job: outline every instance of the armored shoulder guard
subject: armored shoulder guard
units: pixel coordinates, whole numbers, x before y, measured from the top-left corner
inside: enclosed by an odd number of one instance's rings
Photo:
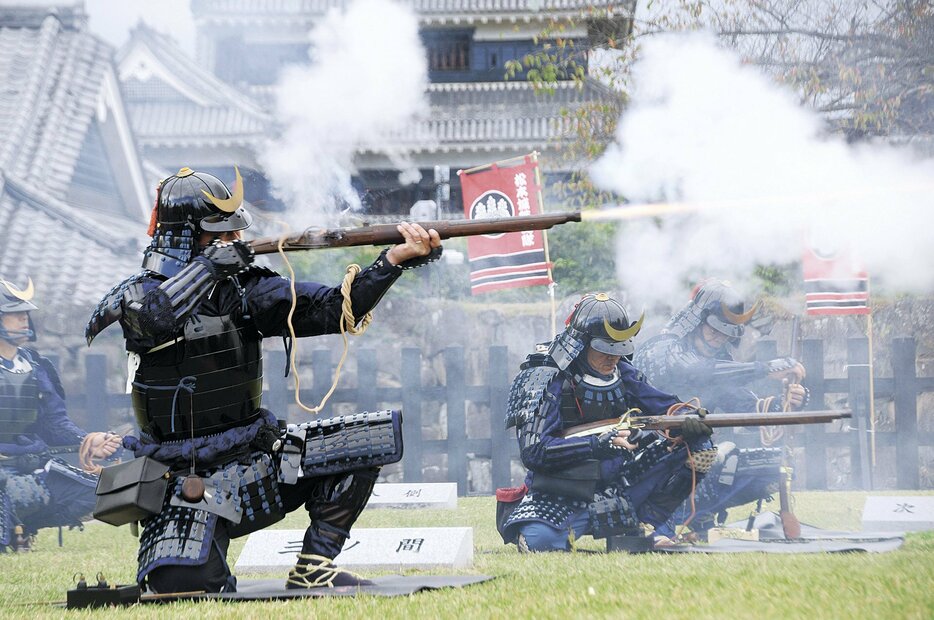
[[[550,361],[550,356],[539,354],[531,354],[522,367],[522,369],[512,384],[507,408],[506,425],[507,429],[524,423],[536,413],[542,404],[547,387],[560,371],[553,363],[530,365],[540,357],[545,358]]]
[[[147,272],[143,271],[129,278],[111,289],[102,300],[92,315],[86,327],[85,336],[89,346],[95,337],[107,327],[121,318],[123,310],[122,303],[125,296],[139,295],[142,291],[139,285]]]
[[[263,277],[281,277],[281,274],[268,267],[253,264],[252,263],[243,275],[247,275],[260,278]]]
[[[535,367],[548,366],[557,369],[557,366],[554,360],[548,353],[548,343],[538,345],[535,353],[530,354],[520,366],[520,370],[524,370]]]

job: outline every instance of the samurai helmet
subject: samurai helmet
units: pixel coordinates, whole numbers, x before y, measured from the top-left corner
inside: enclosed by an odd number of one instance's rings
[[[712,278],[702,282],[694,288],[691,301],[669,321],[663,331],[684,337],[705,323],[717,331],[726,335],[734,342],[743,336],[746,325],[754,315],[758,307],[758,302],[746,311],[744,300],[728,281]]]
[[[33,283],[30,277],[25,289],[19,289],[12,283],[0,277],[0,314],[18,312],[30,312],[39,308],[31,301],[35,292]],[[29,316],[29,328],[25,330],[7,330],[0,323],[0,338],[11,341],[25,337],[30,341],[35,341],[36,337],[31,316]]]
[[[143,266],[166,275],[174,275],[197,254],[197,238],[204,232],[228,232],[246,229],[252,224],[252,217],[242,206],[244,193],[242,178],[237,168],[233,194],[221,180],[210,174],[183,167],[174,175],[163,180],[157,191],[157,198],[149,231],[153,239],[146,253]]]
[[[636,322],[630,322],[628,315],[622,305],[605,293],[588,293],[579,301],[566,321],[566,329],[551,345],[549,352],[558,365],[563,370],[589,346],[602,353],[632,359],[635,349],[632,339],[639,333],[644,320],[644,312]]]

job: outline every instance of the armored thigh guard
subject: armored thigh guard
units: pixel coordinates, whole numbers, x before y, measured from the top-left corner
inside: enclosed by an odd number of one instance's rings
[[[156,567],[167,565],[188,566],[200,565],[208,560],[215,527],[225,527],[231,537],[240,536],[256,531],[282,519],[284,515],[274,460],[270,455],[256,451],[246,462],[236,461],[215,467],[203,477],[205,492],[202,499],[195,503],[184,501],[181,493],[184,476],[176,476],[175,483],[170,485],[160,514],[143,522],[143,530],[140,541],[138,581],[142,581],[147,574]]]
[[[26,520],[31,530],[35,530],[45,527],[76,526],[89,518],[95,505],[98,476],[84,471],[58,459],[52,459],[48,464],[43,483],[49,494],[49,503],[41,512]]]
[[[732,443],[719,445],[720,451],[717,461],[702,483],[698,485],[695,502],[697,516],[694,520],[704,529],[714,525],[719,515],[725,516],[725,512],[728,508],[767,498],[778,490],[781,479],[782,451],[778,448],[766,448],[736,449]],[[685,506],[679,512],[690,512],[690,506]]]
[[[13,525],[22,524],[28,533],[34,534],[37,528],[32,527],[32,520],[41,516],[50,503],[51,496],[43,480],[45,474],[20,474],[8,469],[0,469],[0,476],[6,475],[5,488],[1,490],[6,498],[0,506],[0,510],[3,514],[0,520],[8,523],[11,533]]]
[[[599,494],[588,506],[588,510],[593,538],[605,538],[613,535],[630,534],[636,532],[640,523],[634,506],[624,494],[611,489]]]
[[[651,445],[638,455],[635,462],[624,473],[625,493],[633,504],[639,516],[639,520],[657,527],[665,522],[691,492],[692,485],[701,481],[704,475],[702,469],[709,461],[706,448],[710,445],[699,446],[691,455],[706,457],[688,460],[687,450],[682,445],[670,451],[667,443],[662,440]]]
[[[282,451],[279,472],[280,483],[293,484],[302,476],[321,476],[343,473],[396,462],[402,458],[402,417],[399,411],[383,410],[308,422],[297,425],[288,424]]]
[[[199,566],[205,563],[210,555],[211,544],[218,521],[217,515],[201,510],[166,505],[160,514],[143,522],[138,555],[138,567],[137,582],[142,583],[148,573],[159,566]]]
[[[502,534],[505,540],[512,542],[516,540],[520,524],[532,522],[540,522],[557,529],[566,529],[573,515],[586,510],[588,506],[587,502],[569,499],[549,494],[533,492],[525,496],[505,521]]]

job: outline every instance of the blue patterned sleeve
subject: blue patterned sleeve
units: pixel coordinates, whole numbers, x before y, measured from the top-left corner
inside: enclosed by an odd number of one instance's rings
[[[586,437],[570,439],[561,438],[559,434],[563,429],[559,406],[563,378],[560,374],[548,387],[538,412],[517,426],[517,431],[522,462],[529,470],[552,470],[579,462],[586,459],[593,458],[595,437]]]
[[[87,433],[76,425],[68,416],[62,388],[57,373],[48,361],[42,358],[43,363],[39,363],[35,368],[39,397],[39,410],[37,422],[32,430],[44,441],[51,446],[69,446],[79,444]]]

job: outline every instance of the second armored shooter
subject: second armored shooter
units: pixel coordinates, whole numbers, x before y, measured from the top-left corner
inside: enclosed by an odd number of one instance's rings
[[[649,430],[612,430],[598,435],[567,437],[567,428],[618,417],[632,411],[661,416],[682,406],[676,397],[652,387],[630,361],[635,349],[632,341],[641,328],[642,319],[631,323],[622,305],[604,293],[585,294],[568,319],[566,329],[546,347],[528,357],[511,387],[506,425],[516,428],[521,458],[528,471],[522,497],[500,498],[518,503],[499,513],[498,526],[505,542],[517,544],[520,551],[569,551],[575,539],[588,534],[598,539],[618,535],[639,536],[645,524],[655,529],[663,525],[709,469],[717,453],[710,440],[712,429],[696,418],[668,436]],[[658,545],[669,544],[667,537],[657,537],[653,542]]]

